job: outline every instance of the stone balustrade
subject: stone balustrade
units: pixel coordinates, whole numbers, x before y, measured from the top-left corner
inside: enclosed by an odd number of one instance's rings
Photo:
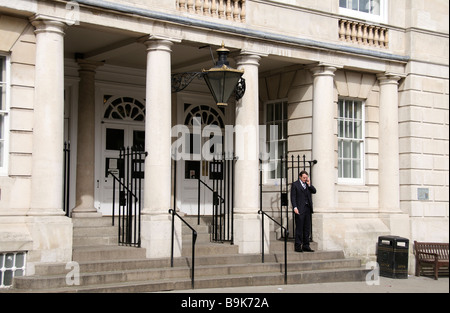
[[[364,45],[383,48],[389,48],[389,42],[388,29],[377,25],[372,25],[361,22],[348,20],[344,19],[339,19],[339,39],[343,41]]]
[[[241,22],[245,22],[246,18],[245,0],[176,0],[176,6],[179,11],[202,15],[222,19],[233,21]]]

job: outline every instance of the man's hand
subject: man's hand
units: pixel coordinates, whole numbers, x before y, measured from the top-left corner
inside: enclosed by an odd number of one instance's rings
[[[294,213],[298,215],[299,213],[298,209],[296,208],[294,208]]]

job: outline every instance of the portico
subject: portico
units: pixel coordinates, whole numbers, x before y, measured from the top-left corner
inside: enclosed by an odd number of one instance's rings
[[[147,250],[147,258],[167,257],[170,253],[170,247],[167,243],[172,228],[168,210],[172,207],[173,187],[171,145],[174,139],[170,129],[178,122],[176,117],[180,108],[175,99],[184,95],[171,94],[170,78],[178,61],[174,59],[174,54],[179,57],[179,49],[185,45],[181,39],[174,36],[173,29],[168,29],[157,35],[140,36],[134,44],[129,40],[122,40],[123,46],[118,46],[116,50],[136,49],[146,59],[139,62],[145,67],[134,71],[132,83],[145,100],[145,123],[141,124],[145,134],[145,149],[147,153],[143,189],[142,244]],[[266,73],[269,55],[265,52],[242,49],[232,53],[237,67],[244,70],[247,90],[243,98],[224,110],[231,110],[228,119],[235,127],[252,128],[256,132],[247,135],[243,139],[245,154],[237,159],[236,165],[235,196],[235,243],[242,253],[258,253],[261,246],[260,238],[249,233],[259,233],[260,221],[257,212],[259,208],[259,156],[260,146],[258,127],[262,123],[260,97],[266,90],[261,91],[260,62],[264,64]],[[127,119],[107,122],[103,99],[112,95],[97,94],[101,89],[96,87],[97,81],[108,81],[103,70],[117,70],[117,78],[123,75],[122,67],[112,68],[99,61],[99,57],[108,57],[112,53],[105,50],[100,53],[86,53],[88,58],[78,60],[79,89],[77,125],[72,124],[72,129],[77,130],[77,166],[74,217],[87,217],[101,214],[106,197],[99,197],[99,186],[103,183],[106,167],[113,163],[104,163],[105,156],[95,155],[99,152],[94,147],[95,137],[103,147],[108,140],[108,134],[97,135],[99,127],[94,125],[113,122],[124,125]],[[323,195],[315,200],[316,211],[320,214],[335,213],[338,194],[336,183],[334,147],[335,143],[335,72],[343,68],[340,64],[314,63],[303,68],[307,71],[300,72],[304,78],[311,77],[313,91],[311,143],[312,158],[319,160],[319,164],[313,169],[315,182],[323,191]],[[194,99],[197,92],[199,98],[206,97],[208,93],[201,81],[196,81],[183,93]],[[285,59],[278,64],[293,67],[295,60]],[[185,63],[178,69],[185,70],[191,69],[195,66]],[[181,233],[181,224],[177,221],[175,233]],[[177,245],[175,255],[181,254],[181,245]],[[319,217],[317,230],[324,230]],[[126,91],[116,96],[127,97]],[[128,88],[123,83],[122,91]],[[395,125],[395,120],[388,125]],[[76,38],[72,32],[71,39]],[[123,144],[128,140],[122,139]]]

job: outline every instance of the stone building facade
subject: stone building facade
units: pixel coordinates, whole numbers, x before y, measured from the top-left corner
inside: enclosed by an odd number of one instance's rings
[[[186,162],[177,162],[177,185],[174,189],[172,145],[176,138],[171,127],[186,124],[187,117],[201,111],[220,125],[251,127],[259,136],[259,125],[279,125],[277,138],[256,139],[244,136],[244,146],[248,154],[236,161],[234,188],[234,237],[241,253],[258,253],[261,249],[259,208],[259,151],[273,140],[277,149],[272,165],[285,153],[317,160],[310,174],[318,192],[314,197],[313,237],[321,250],[343,249],[346,254],[368,260],[375,256],[377,236],[398,235],[413,240],[448,242],[449,130],[449,81],[448,0],[396,0],[345,1],[279,0],[96,0],[61,1],[57,0],[0,1],[0,253],[26,254],[27,274],[33,274],[33,264],[41,262],[67,262],[71,260],[73,219],[111,215],[111,181],[105,174],[105,168],[113,168],[114,142],[126,145],[142,143],[148,154],[145,161],[142,220],[142,246],[147,249],[147,258],[170,256],[170,213],[175,189],[178,210],[193,215],[191,196],[197,190],[187,174],[190,165]],[[243,70],[247,88],[242,99],[230,102],[225,108],[218,108],[204,82],[195,79],[185,90],[171,93],[171,74],[200,71],[213,65],[211,57],[223,42],[230,51],[229,60],[232,66]],[[280,213],[279,179],[286,181],[282,171],[272,170],[269,162],[263,165],[262,208],[277,218]],[[63,213],[63,141],[71,141],[70,218]],[[208,214],[206,195],[203,214]]]

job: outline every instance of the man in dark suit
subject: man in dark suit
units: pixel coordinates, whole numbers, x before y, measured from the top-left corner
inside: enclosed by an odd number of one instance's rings
[[[291,201],[295,216],[296,229],[295,234],[295,252],[313,252],[309,245],[311,228],[311,215],[313,212],[313,206],[311,194],[315,194],[316,190],[314,186],[310,184],[309,176],[306,171],[301,171],[299,174],[299,179],[291,185]]]

